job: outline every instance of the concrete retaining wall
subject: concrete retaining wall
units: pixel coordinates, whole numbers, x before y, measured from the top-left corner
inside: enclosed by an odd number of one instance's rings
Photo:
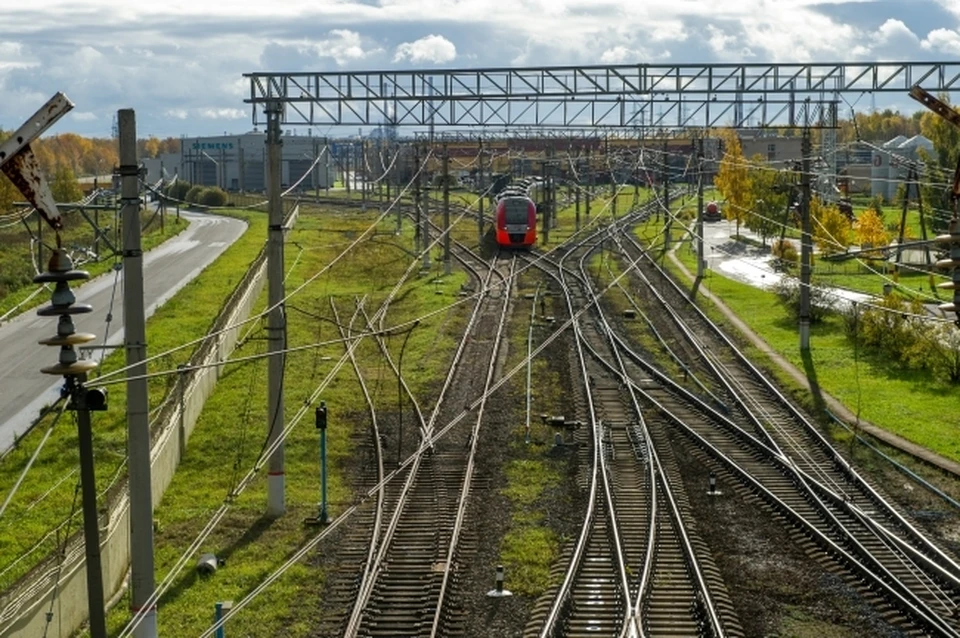
[[[87,602],[83,536],[75,532],[58,567],[56,557],[49,557],[0,598],[0,638],[69,638],[87,618]],[[214,390],[221,371],[220,365],[182,372],[151,425],[152,441],[151,461],[153,502],[156,507],[173,478],[186,444],[207,399]],[[188,367],[220,362],[228,358],[245,327],[236,327],[237,323],[249,316],[266,282],[266,254],[262,250],[222,309],[207,338],[192,356]],[[129,568],[129,496],[125,476],[101,500],[101,556],[106,599],[122,591]],[[295,207],[284,224],[289,228],[295,223],[298,211]]]

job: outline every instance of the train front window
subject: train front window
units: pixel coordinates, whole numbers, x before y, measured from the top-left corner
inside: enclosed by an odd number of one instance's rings
[[[504,198],[505,223],[510,225],[521,224],[527,225],[528,221],[528,200],[523,198]]]

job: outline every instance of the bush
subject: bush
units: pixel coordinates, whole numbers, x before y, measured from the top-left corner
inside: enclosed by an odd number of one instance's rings
[[[921,300],[915,300],[908,303],[895,293],[886,296],[879,302],[879,306],[862,310],[855,305],[845,313],[845,325],[848,337],[857,340],[859,344],[891,361],[895,361],[906,368],[928,371],[955,384],[960,383],[960,330],[949,324],[932,325],[923,316],[924,310]]]
[[[795,319],[799,320],[800,316],[801,287],[799,279],[784,276],[774,285],[773,289],[784,305]],[[834,306],[834,299],[827,289],[811,282],[810,293],[810,306],[809,319],[811,323],[821,322]]]
[[[197,185],[190,187],[185,196],[184,199],[187,203],[197,203],[204,189],[204,187]]]
[[[177,200],[185,200],[187,194],[192,186],[189,182],[179,180],[171,184],[166,189],[166,195],[171,198]]]
[[[227,201],[227,196],[226,192],[219,188],[211,188],[205,189],[199,194],[198,201],[201,204],[212,207],[222,207],[226,205]]]
[[[771,249],[771,252],[774,258],[774,267],[779,270],[785,270],[797,264],[799,258],[799,254],[793,243],[785,239],[775,241]]]

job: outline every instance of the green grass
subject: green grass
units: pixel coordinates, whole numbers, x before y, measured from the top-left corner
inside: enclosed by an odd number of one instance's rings
[[[39,543],[35,552],[25,557],[22,564],[11,566],[50,531],[66,519],[72,510],[76,477],[73,473],[78,465],[76,428],[73,413],[67,413],[61,419],[26,480],[0,521],[0,572],[0,589],[8,587],[32,565],[57,547],[56,535]],[[209,328],[225,299],[235,287],[264,242],[266,235],[266,216],[238,211],[232,214],[248,219],[249,227],[242,237],[219,258],[159,309],[147,322],[148,357],[165,352],[183,343],[203,336]],[[93,415],[94,449],[98,489],[103,490],[123,471],[126,452],[125,387],[123,383],[109,386],[109,411]],[[0,466],[0,485],[12,486],[37,446],[52,417],[48,417],[28,435],[24,436]],[[149,366],[149,371],[170,370],[187,361],[193,350],[193,346],[159,358]],[[149,389],[150,408],[157,407],[173,381],[173,375],[150,380]],[[103,374],[122,367],[125,354],[119,350],[106,358],[98,374]],[[79,512],[77,508],[70,527],[73,532],[79,529]]]
[[[0,316],[13,309],[37,291],[39,286],[32,281],[35,274],[32,260],[36,254],[31,257],[30,234],[23,225],[17,225],[0,230],[0,244],[5,248],[0,254]],[[160,229],[159,218],[151,212],[143,211],[140,216],[143,228],[142,247],[147,251],[185,229],[189,223],[184,219],[179,219],[171,212],[166,213],[163,233]],[[66,228],[60,232],[62,244],[67,250],[93,248],[93,229],[87,221],[75,212],[66,214],[64,223]],[[77,268],[89,272],[92,277],[108,272],[115,262],[109,257],[100,261],[77,264]],[[55,235],[52,229],[46,227],[41,231],[44,244],[41,271],[45,270],[50,254],[49,246],[55,245]],[[18,308],[19,313],[49,302],[49,293],[39,293]],[[35,237],[39,237],[35,214],[26,219]],[[105,231],[109,226],[107,214],[100,211],[101,226]],[[110,241],[116,241],[118,250],[122,240],[111,232],[107,232]],[[101,241],[100,250],[105,256],[109,249]]]
[[[303,519],[316,514],[319,497],[318,439],[311,407],[285,443],[287,515],[274,522],[264,518],[266,482],[261,474],[233,503],[225,520],[200,550],[227,557],[227,564],[209,579],[199,579],[190,566],[175,579],[172,591],[161,600],[159,619],[161,635],[197,635],[211,623],[214,602],[225,599],[240,600],[318,530],[302,526]],[[157,574],[162,577],[233,488],[238,477],[251,467],[263,444],[266,419],[266,361],[226,366],[217,389],[204,409],[184,459],[156,514],[162,525],[157,538]],[[365,306],[372,316],[411,257],[403,249],[412,245],[412,228],[396,239],[391,219],[373,241],[367,241],[288,301],[288,343],[293,346],[340,339],[329,300],[336,301],[341,323],[350,323],[356,299],[366,297]],[[284,371],[285,415],[288,425],[318,387],[329,411],[328,446],[328,491],[331,516],[336,517],[352,502],[351,476],[356,470],[356,447],[368,434],[369,413],[349,363],[334,376],[333,367],[345,348],[338,342],[288,355]],[[428,314],[408,336],[395,335],[386,340],[396,362],[403,348],[403,372],[422,402],[437,390],[439,371],[445,370],[469,306],[456,295],[466,276],[438,277],[443,265],[437,263],[429,274],[408,281],[389,311],[386,327]],[[251,636],[309,636],[325,575],[312,558],[295,566],[250,605],[233,625]],[[305,206],[295,229],[287,234],[288,293],[319,271],[371,222],[373,215],[340,215]],[[373,341],[368,339],[356,350],[361,368],[381,414],[395,408],[397,399],[396,380]],[[265,351],[262,325],[235,355],[245,356]],[[125,605],[119,605],[108,617],[114,632],[130,619]]]
[[[556,492],[561,486],[567,458],[548,454],[553,445],[553,431],[541,421],[539,414],[563,414],[569,409],[558,372],[543,355],[531,361],[531,401],[530,442],[526,443],[524,404],[522,400],[518,401],[515,420],[519,424],[511,436],[505,470],[506,486],[500,491],[510,502],[509,526],[500,544],[500,559],[506,570],[508,588],[516,594],[534,596],[541,594],[551,585],[550,570],[559,555],[563,538],[546,523],[548,514],[556,505]],[[520,296],[514,308],[511,324],[508,369],[512,368],[526,357],[530,311],[534,301],[525,299],[525,293],[533,293],[536,289],[528,272],[520,276],[517,286]],[[522,370],[511,382],[511,395],[522,399],[526,393],[526,375]],[[537,346],[554,328],[538,320],[533,335],[533,347]],[[559,297],[544,297],[544,313],[551,316],[562,302]]]
[[[797,324],[773,293],[732,281],[710,270],[702,286],[716,295],[775,350],[817,382],[822,389],[835,397],[864,419],[951,459],[960,461],[960,440],[956,435],[957,420],[943,419],[944,414],[960,414],[960,392],[946,382],[925,373],[905,369],[881,357],[857,351],[845,335],[840,317],[833,315],[811,327],[811,347],[808,356],[800,352]],[[695,268],[695,257],[687,245],[677,251],[681,261],[691,270]],[[809,393],[803,392],[799,397],[810,407],[814,406]]]

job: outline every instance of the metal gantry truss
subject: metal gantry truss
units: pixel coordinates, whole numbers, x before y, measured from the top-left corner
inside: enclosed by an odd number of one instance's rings
[[[739,127],[836,127],[839,95],[879,92],[907,93],[915,84],[934,92],[960,89],[960,62],[932,62],[736,64],[649,64],[431,70],[279,73],[263,72],[244,74],[251,81],[248,102],[253,105],[253,124],[265,124],[265,105],[278,101],[283,104],[285,125],[411,125],[425,127],[544,127],[677,128],[730,126]]]

